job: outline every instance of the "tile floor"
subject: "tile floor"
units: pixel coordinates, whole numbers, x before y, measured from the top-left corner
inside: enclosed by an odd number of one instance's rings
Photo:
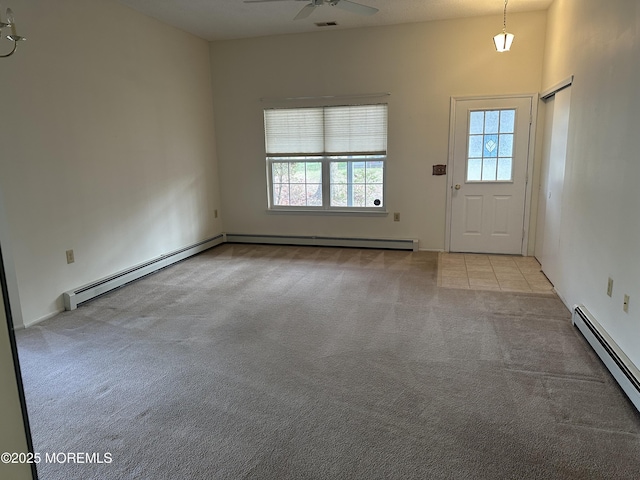
[[[541,271],[540,265],[534,257],[476,254],[448,253],[440,253],[438,260],[438,285],[442,287],[477,290],[489,290],[519,292],[553,293],[553,286]]]

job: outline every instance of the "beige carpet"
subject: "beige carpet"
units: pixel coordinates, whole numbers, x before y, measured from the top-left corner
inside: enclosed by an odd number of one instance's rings
[[[640,468],[640,417],[570,321],[570,314],[555,295],[449,289],[437,287],[436,253],[302,247],[223,245],[16,334],[35,448],[40,452],[110,452],[111,464],[39,464],[41,480],[211,479],[637,479]]]

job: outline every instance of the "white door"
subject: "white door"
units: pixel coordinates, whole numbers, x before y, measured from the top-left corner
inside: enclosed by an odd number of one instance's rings
[[[453,144],[451,160],[451,189],[449,250],[453,252],[466,252],[512,254],[522,254],[525,212],[526,189],[532,108],[532,97],[514,97],[510,98],[454,100],[452,111]]]
[[[536,237],[535,256],[540,262],[544,273],[555,286],[560,282],[560,273],[557,268],[558,261],[562,212],[562,203],[566,161],[571,91],[571,86],[555,93],[547,101],[546,108],[545,133],[540,185]]]

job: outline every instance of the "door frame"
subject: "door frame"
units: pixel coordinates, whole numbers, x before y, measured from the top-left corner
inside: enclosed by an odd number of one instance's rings
[[[7,422],[6,429],[0,436],[0,451],[27,454],[34,454],[34,450],[26,403],[12,318],[2,254],[2,250],[0,245],[0,327],[1,331],[0,336],[0,366],[2,379],[8,383],[0,396],[0,401],[3,415],[12,415],[11,421]],[[38,476],[36,462],[18,462],[14,464],[9,462],[1,462],[0,467],[0,474],[6,474],[14,478],[37,480]]]
[[[445,252],[449,252],[451,241],[452,206],[454,150],[454,145],[457,102],[463,101],[513,99],[527,98],[531,100],[531,116],[529,128],[529,143],[527,151],[527,168],[523,228],[523,236],[521,250],[523,256],[528,255],[531,212],[534,158],[535,150],[539,93],[531,94],[497,95],[473,96],[452,96],[450,102],[450,113],[449,144],[447,166],[448,173],[445,221]]]

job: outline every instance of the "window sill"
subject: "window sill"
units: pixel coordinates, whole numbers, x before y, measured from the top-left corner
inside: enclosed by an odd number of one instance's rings
[[[286,215],[317,215],[340,216],[360,216],[379,217],[388,216],[389,212],[386,210],[360,210],[356,209],[342,210],[307,209],[302,208],[298,209],[291,209],[280,208],[276,209],[266,209],[267,214]]]

